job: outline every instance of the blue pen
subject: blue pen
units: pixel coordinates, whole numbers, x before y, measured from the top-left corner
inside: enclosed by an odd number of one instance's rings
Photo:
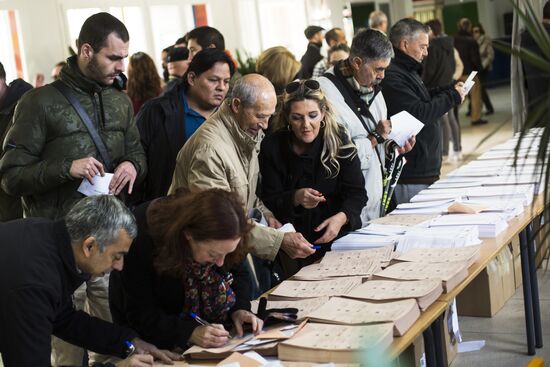
[[[131,342],[127,340],[125,342],[127,348],[126,349],[126,358],[127,358],[134,354],[136,349],[132,342]]]
[[[195,321],[204,326],[211,326],[211,324],[205,320],[200,317],[196,314],[192,312],[190,312],[190,315]]]
[[[321,246],[319,245],[313,245],[312,248],[315,249],[321,249]]]

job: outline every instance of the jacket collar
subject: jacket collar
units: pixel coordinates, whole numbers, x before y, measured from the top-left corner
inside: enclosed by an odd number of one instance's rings
[[[79,89],[88,94],[99,93],[109,88],[109,86],[103,86],[95,81],[90,79],[84,75],[78,67],[77,57],[76,55],[68,58],[67,61],[67,65],[62,68],[60,75],[60,79],[67,84],[73,88]]]
[[[216,114],[218,119],[222,121],[222,122],[229,132],[232,137],[235,144],[241,152],[245,153],[248,156],[254,151],[256,146],[263,136],[263,132],[260,130],[255,138],[253,138],[244,131],[241,128],[230,106],[230,99],[227,99],[220,107]]]
[[[423,73],[422,72],[422,64],[417,61],[413,58],[406,54],[398,48],[394,48],[395,56],[392,62],[409,71],[413,71],[419,74]]]
[[[67,281],[70,288],[70,293],[77,289],[82,283],[90,279],[90,276],[82,273],[78,270],[75,260],[70,238],[64,221],[61,220],[54,222],[54,236],[58,245],[59,255],[62,261],[66,276],[65,278]]]

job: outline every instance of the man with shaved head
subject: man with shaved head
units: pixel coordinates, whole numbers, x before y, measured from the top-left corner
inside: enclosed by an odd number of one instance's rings
[[[249,240],[252,253],[263,259],[273,260],[280,249],[292,258],[305,258],[315,251],[300,233],[284,233],[274,230],[282,225],[255,195],[259,170],[256,146],[263,136],[263,130],[267,129],[269,118],[274,114],[277,101],[274,88],[269,80],[258,74],[248,74],[235,83],[232,94],[220,107],[218,111],[209,117],[185,144],[178,154],[170,194],[180,188],[195,191],[213,188],[220,188],[238,193],[247,210],[255,208],[259,209],[270,227],[256,226],[252,229]]]

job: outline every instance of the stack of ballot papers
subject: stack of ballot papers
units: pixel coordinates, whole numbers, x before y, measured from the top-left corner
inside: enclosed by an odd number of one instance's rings
[[[299,322],[304,320],[308,314],[314,311],[324,304],[329,300],[329,296],[326,297],[310,298],[294,300],[280,301],[268,300],[266,306],[267,310],[271,309],[275,309],[294,308],[298,310],[297,315],[297,321]],[[252,300],[251,303],[251,310],[253,313],[257,313],[259,304],[259,300]]]
[[[385,247],[389,245],[394,245],[398,240],[398,236],[394,235],[371,235],[359,232],[352,232],[334,241],[331,247],[331,251],[343,251],[367,249]]]
[[[467,188],[429,189],[423,190],[421,191],[411,199],[411,203],[436,201],[441,200],[448,200],[453,199],[459,201],[462,199],[478,199],[489,198],[496,201],[498,200],[521,199],[524,206],[528,206],[533,202],[535,185],[518,185],[520,186],[507,185],[503,186],[487,186]]]
[[[414,227],[422,223],[437,217],[437,215],[429,214],[409,214],[411,215],[390,216],[386,216],[374,219],[369,221],[369,225],[375,224],[382,225],[388,225],[406,227]]]
[[[505,216],[498,213],[480,213],[478,214],[453,214],[440,216],[430,221],[427,225],[429,227],[438,227],[448,229],[454,226],[478,226],[479,237],[484,238],[494,238],[508,227]]]
[[[372,261],[379,264],[384,267],[390,263],[393,255],[393,245],[384,247],[372,249],[341,252],[335,252],[331,251],[326,253],[322,259],[321,264],[327,265],[327,264],[339,267],[343,264],[351,264],[364,261]]]
[[[285,280],[274,289],[268,296],[269,300],[292,300],[308,298],[343,296],[362,283],[362,277],[347,277],[328,280],[312,281]]]
[[[374,274],[374,279],[410,280],[437,279],[442,281],[444,292],[448,293],[468,276],[467,263],[463,262],[443,263],[402,262],[390,266],[378,273]]]
[[[333,297],[325,304],[308,315],[310,321],[317,322],[350,325],[370,324],[392,322],[394,325],[394,336],[402,336],[409,329],[420,316],[420,311],[417,303],[415,299],[408,299],[390,302],[381,303],[377,303],[347,298]]]
[[[397,281],[389,280],[370,280],[355,288],[349,293],[345,297],[365,300],[382,302],[399,300],[413,298],[417,301],[419,308],[424,311],[439,298],[443,291],[442,282],[438,279],[436,280]]]
[[[397,205],[396,209],[389,213],[389,215],[401,215],[424,214],[440,214],[447,213],[448,206],[453,205],[454,199],[443,199],[445,200],[427,201],[418,202],[410,203],[402,203]]]
[[[292,279],[299,280],[317,280],[355,276],[367,278],[376,272],[381,269],[381,264],[370,259],[358,257],[350,258],[348,262],[334,261],[327,261],[306,266],[300,269],[297,273],[292,276]]]
[[[287,361],[321,362],[346,363],[363,363],[368,359],[380,360],[393,340],[393,323],[366,325],[341,325],[308,323],[296,336],[278,344],[278,358]]]
[[[416,249],[445,248],[458,248],[468,246],[478,245],[482,242],[479,238],[479,230],[477,226],[473,225],[468,226],[467,225],[454,227],[443,227],[425,228],[419,227],[411,228],[405,235],[401,237],[396,247],[396,252],[403,253]]]
[[[417,248],[406,252],[395,255],[395,260],[399,261],[412,262],[437,263],[444,263],[455,262],[466,263],[468,268],[479,258],[480,250],[480,246],[467,246],[469,247],[451,248],[437,248],[421,249]]]

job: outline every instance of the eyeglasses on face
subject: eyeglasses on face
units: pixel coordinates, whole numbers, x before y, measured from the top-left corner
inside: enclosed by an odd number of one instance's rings
[[[308,79],[306,80],[302,80],[294,81],[288,84],[285,89],[285,92],[289,94],[292,93],[296,92],[302,85],[309,90],[319,90],[320,86],[319,82],[313,79]]]

